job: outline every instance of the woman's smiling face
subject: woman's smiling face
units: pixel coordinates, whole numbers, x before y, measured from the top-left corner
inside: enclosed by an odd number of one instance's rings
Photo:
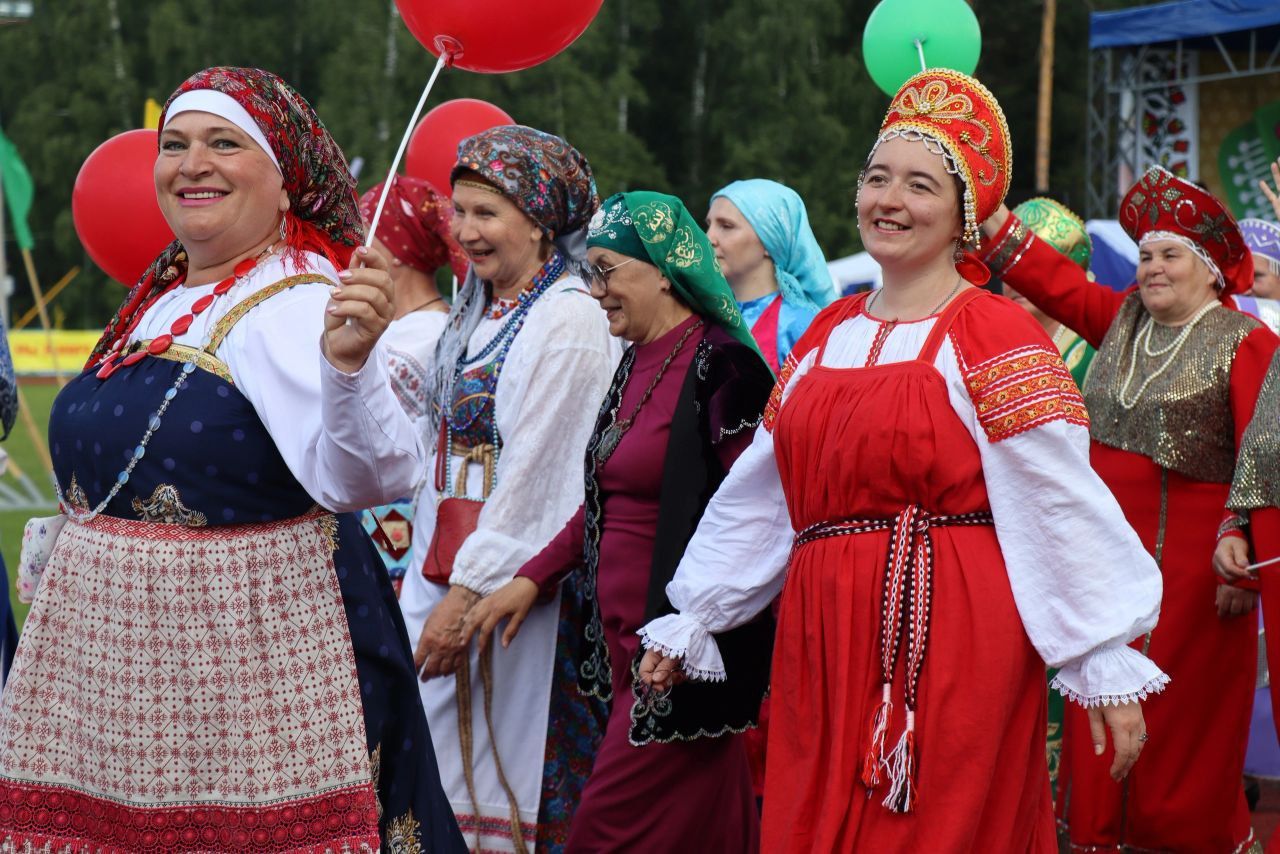
[[[182,112],[168,121],[160,135],[160,148],[153,172],[160,211],[189,254],[220,259],[234,256],[261,243],[277,228],[281,215],[290,205],[281,174],[268,155],[243,131],[225,119],[207,112]]]
[[[896,137],[881,143],[864,172],[857,199],[858,223],[864,247],[881,266],[908,266],[929,264],[943,252],[950,255],[961,234],[960,202],[955,179],[945,170],[942,158],[917,141]]]

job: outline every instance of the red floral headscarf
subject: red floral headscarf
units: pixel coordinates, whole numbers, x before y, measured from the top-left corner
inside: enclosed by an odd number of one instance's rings
[[[448,263],[459,280],[465,279],[469,261],[453,239],[450,229],[452,217],[452,201],[440,195],[426,180],[408,176],[396,176],[393,180],[376,232],[376,237],[395,257],[408,266],[427,273],[431,273]],[[372,221],[385,182],[380,182],[360,197],[360,209],[366,223]]]
[[[192,75],[168,98],[158,126],[163,130],[170,104],[183,93],[199,90],[213,90],[231,97],[248,112],[268,142],[283,177],[283,184],[291,204],[285,215],[285,241],[290,251],[299,255],[307,250],[325,256],[339,268],[346,266],[365,233],[358,206],[354,180],[341,150],[305,98],[274,73],[254,68],[212,67]],[[96,363],[144,306],[179,283],[185,275],[188,260],[179,241],[175,241],[155,260],[112,318],[90,357],[89,364]]]

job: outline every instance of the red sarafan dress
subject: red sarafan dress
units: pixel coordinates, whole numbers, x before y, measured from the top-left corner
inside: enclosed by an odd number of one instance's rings
[[[785,576],[772,669],[772,706],[761,849],[770,852],[923,851],[1054,852],[1056,848],[1045,748],[1045,661],[1063,665],[1068,692],[1092,701],[1137,698],[1160,686],[1164,674],[1124,643],[1154,623],[1159,597],[1159,576],[1131,529],[1105,518],[1116,502],[1088,468],[1084,405],[1054,347],[1025,312],[1002,298],[969,287],[941,314],[910,323],[883,321],[868,313],[864,296],[841,300],[819,315],[784,366],[764,425],[712,501],[667,593],[680,613],[655,620],[641,632],[646,646],[684,657],[685,671],[716,677],[719,656],[712,637],[765,606]],[[1101,548],[1134,567],[1124,578],[1103,565]],[[1072,556],[1064,548],[1090,531],[1096,538]]]
[[[764,850],[799,849],[830,851],[918,850],[925,845],[964,848],[1007,839],[1019,851],[1055,851],[1045,752],[1037,744],[1045,719],[1044,665],[1028,639],[1017,611],[993,524],[933,529],[933,584],[928,643],[915,719],[920,799],[913,819],[887,811],[878,799],[848,786],[861,775],[868,721],[881,691],[878,636],[867,628],[879,625],[889,531],[821,539],[797,549],[783,594],[773,667],[775,695],[789,700],[776,704],[766,777]],[[932,363],[949,325],[966,300],[957,300],[934,328],[916,360],[848,369],[821,367],[822,354],[780,412],[775,430],[778,464],[795,530],[852,514],[867,518],[894,517],[907,506],[927,507],[935,516],[990,512],[978,449],[951,407],[945,382]],[[906,660],[900,657],[894,680],[890,734],[900,730]],[[813,728],[821,728],[826,749],[814,750]],[[1000,737],[973,737],[983,730]]]
[[[1058,809],[1074,846],[1103,852],[1121,849],[1227,853],[1247,850],[1255,841],[1242,780],[1256,676],[1257,614],[1220,618],[1214,598],[1220,582],[1211,564],[1242,435],[1252,416],[1262,382],[1278,342],[1275,335],[1255,319],[1222,304],[1188,327],[1181,350],[1173,349],[1181,328],[1153,327],[1135,287],[1121,293],[1086,280],[1084,273],[1040,239],[1027,235],[1013,218],[993,241],[993,270],[1043,311],[1072,328],[1098,349],[1083,392],[1092,418],[1091,464],[1118,499],[1125,518],[1160,565],[1164,589],[1159,625],[1134,643],[1168,671],[1170,687],[1143,708],[1150,739],[1138,764],[1120,787],[1110,780],[1111,744],[1102,758],[1096,757],[1084,710],[1066,709]]]

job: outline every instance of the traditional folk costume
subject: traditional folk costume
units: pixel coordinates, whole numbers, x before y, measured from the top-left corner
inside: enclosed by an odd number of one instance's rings
[[[183,111],[214,112],[255,138],[280,169],[292,206],[281,229],[287,238],[219,283],[186,283],[187,256],[176,242],[160,256],[108,326],[85,371],[59,394],[51,410],[50,444],[65,517],[44,522],[56,540],[38,583],[0,713],[0,834],[6,849],[72,851],[459,851],[465,848],[439,784],[404,627],[379,559],[353,510],[407,491],[422,463],[421,445],[389,389],[381,346],[354,376],[337,372],[318,351],[328,290],[361,234],[352,179],[339,149],[304,99],[276,76],[254,69],[213,68],[191,77],[168,102],[160,123]]]
[[[1221,536],[1247,537],[1251,545],[1251,560],[1258,563],[1280,557],[1280,351],[1276,352],[1264,381],[1253,416],[1242,438],[1230,493],[1227,500],[1228,514],[1221,528]],[[1280,676],[1280,590],[1280,576],[1275,565],[1259,568],[1263,619],[1271,624],[1266,632],[1267,660]],[[1280,680],[1273,678],[1270,683],[1273,711],[1280,708]]]
[[[1154,625],[1159,606],[1160,578],[1102,482],[1088,469],[1085,408],[1058,354],[1026,311],[976,288],[965,288],[942,312],[914,322],[884,322],[869,311],[864,295],[840,300],[820,314],[784,366],[762,426],[711,502],[666,594],[679,612],[651,622],[640,632],[644,646],[681,658],[693,677],[725,678],[724,653],[712,635],[745,622],[783,589],[772,672],[774,704],[764,802],[762,851],[1056,851],[1045,757],[1045,662],[1062,668],[1054,683],[1067,695],[1089,705],[1140,699],[1164,684],[1160,668],[1125,644]],[[909,78],[892,102],[878,141],[898,137],[921,142],[964,180],[965,241],[976,242],[978,221],[999,206],[1009,182],[1009,136],[995,98],[973,78],[940,68]],[[969,256],[959,269],[980,279],[978,264]]]
[[[19,403],[17,381],[6,331],[0,323],[0,432],[0,441],[7,439],[17,418]],[[10,596],[5,594],[0,600],[0,691],[7,681],[18,642],[18,633]],[[9,573],[4,561],[0,557],[0,576],[3,580],[6,590],[10,589]],[[0,450],[0,473],[4,472],[8,464],[7,454]]]
[[[451,201],[437,193],[427,181],[411,177],[395,176],[375,232],[378,239],[401,264],[430,275],[448,264],[458,277],[465,277],[467,264],[465,256],[450,234]],[[428,432],[435,414],[427,398],[436,345],[444,330],[448,316],[448,305],[439,297],[391,322],[381,339],[387,350],[389,375],[393,392],[422,435]],[[399,593],[409,562],[416,493],[362,512],[362,522],[386,564],[393,588]],[[384,184],[379,182],[360,198],[361,215],[366,223],[372,223]]]
[[[724,198],[733,203],[752,227],[774,264],[778,290],[773,293],[737,304],[742,316],[775,375],[816,314],[838,296],[822,252],[811,229],[803,199],[789,187],[768,179],[748,179],[732,182],[713,195],[712,200]]]
[[[430,613],[454,584],[487,596],[499,587],[549,542],[582,503],[581,455],[592,430],[594,402],[603,398],[620,354],[582,276],[586,225],[599,204],[587,160],[560,138],[522,126],[494,128],[462,142],[453,180],[480,175],[555,239],[553,253],[516,301],[492,300],[473,270],[469,272],[438,349],[432,397],[445,415],[436,430],[436,452],[415,515],[413,555],[400,602],[412,638],[418,638]],[[465,834],[481,850],[560,850],[602,732],[603,708],[580,699],[574,689],[574,653],[585,615],[579,589],[571,582],[549,604],[533,609],[510,649],[491,645],[482,658],[472,646],[467,664],[454,676],[420,684],[445,788]]]
[[[729,287],[715,265],[711,245],[678,198],[651,192],[634,192],[612,196],[593,220],[587,243],[656,265],[694,315],[651,343],[633,345],[625,355],[602,406],[586,454],[586,503],[547,547],[519,571],[549,596],[570,572],[581,566],[591,619],[584,627],[577,669],[579,691],[611,703],[607,728],[567,844],[570,851],[654,851],[746,852],[758,849],[758,819],[742,732],[754,723],[769,676],[761,664],[771,648],[773,623],[768,616],[721,639],[738,651],[741,669],[732,683],[687,683],[660,697],[632,687],[642,624],[672,609],[663,591],[707,503],[758,425],[774,380],[738,312]]]
[[[1211,562],[1241,440],[1278,339],[1257,320],[1213,302],[1180,329],[1156,324],[1145,309],[1136,286],[1122,293],[1088,282],[1081,270],[1011,217],[989,247],[988,259],[1001,278],[1054,318],[1079,331],[1098,351],[1083,392],[1091,414],[1092,464],[1119,501],[1125,515],[1159,565],[1165,585],[1160,625],[1134,644],[1165,666],[1172,679],[1170,689],[1143,709],[1152,741],[1125,782],[1118,786],[1108,776],[1108,757],[1095,757],[1084,713],[1067,710],[1059,814],[1067,821],[1073,845],[1206,852],[1245,850],[1253,840],[1241,779],[1256,672],[1256,618],[1219,618]],[[1121,205],[1120,223],[1136,241],[1177,240],[1195,252],[1216,275],[1223,300],[1251,280],[1250,258],[1231,215],[1209,193],[1155,166],[1128,192]]]

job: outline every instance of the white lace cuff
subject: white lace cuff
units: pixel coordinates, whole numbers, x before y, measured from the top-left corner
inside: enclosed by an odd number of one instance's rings
[[[1124,645],[1097,648],[1063,666],[1050,684],[1066,698],[1076,702],[1087,708],[1144,700],[1151,694],[1161,692],[1170,678],[1148,658],[1136,650]]]
[[[683,672],[691,679],[705,681],[724,681],[726,677],[723,661],[714,638],[704,627],[691,617],[684,614],[676,613],[655,619],[640,630],[639,637],[644,648],[657,651],[668,657],[683,660]]]

